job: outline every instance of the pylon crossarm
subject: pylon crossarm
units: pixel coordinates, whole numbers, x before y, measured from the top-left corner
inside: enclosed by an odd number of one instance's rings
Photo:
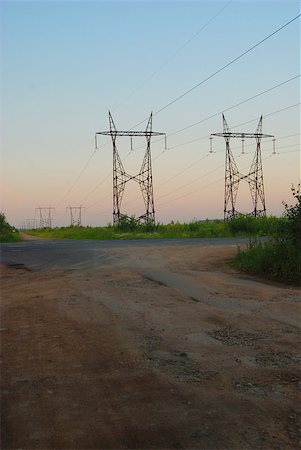
[[[270,138],[274,138],[274,135],[265,134],[259,133],[234,133],[231,132],[227,133],[214,133],[209,136],[215,136],[229,138],[237,138],[244,139],[253,138],[258,139],[272,137]]]
[[[112,131],[114,132],[108,131],[100,131],[102,132],[97,132],[94,134],[99,135],[107,135],[122,136],[143,137],[147,136],[146,137],[156,136],[165,135],[165,133],[150,131]]]

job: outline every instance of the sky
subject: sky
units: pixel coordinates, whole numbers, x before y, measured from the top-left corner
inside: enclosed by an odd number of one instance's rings
[[[283,201],[292,202],[291,187],[300,181],[300,17],[235,61],[234,60],[299,14],[300,6],[298,1],[132,1],[40,1],[1,1],[1,182],[1,209],[11,224],[20,227],[30,220],[39,219],[38,207],[52,207],[53,227],[70,225],[68,206],[84,206],[82,225],[105,225],[112,222],[112,144],[105,135],[98,139],[99,150],[95,150],[94,132],[109,130],[108,113],[110,109],[117,130],[144,130],[149,116],[153,111],[153,130],[167,134],[167,150],[163,140],[153,137],[151,145],[156,222],[184,221],[223,218],[224,199],[225,141],[219,137],[213,138],[213,153],[209,151],[209,134],[222,131],[222,111],[232,131],[254,133],[261,115],[263,115],[263,132],[276,137],[276,151],[274,155],[271,137],[263,139],[261,144],[267,213],[280,216],[283,211]],[[134,138],[132,152],[129,137],[119,137],[117,147],[126,172],[135,176],[139,171],[146,147],[144,138]],[[243,155],[240,139],[231,139],[230,144],[239,172],[248,174],[255,151],[255,140],[246,140]],[[145,212],[142,197],[137,183],[131,181],[125,188],[121,210],[127,215],[139,215]],[[236,206],[238,211],[247,213],[253,210],[248,183],[241,181]]]

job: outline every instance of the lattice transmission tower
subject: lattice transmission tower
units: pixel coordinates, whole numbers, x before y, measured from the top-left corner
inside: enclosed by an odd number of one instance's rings
[[[27,219],[27,220],[23,222],[22,227],[24,229],[30,230],[33,229],[37,228],[37,220],[35,219]]]
[[[224,217],[224,221],[242,214],[236,210],[236,200],[240,181],[244,181],[248,182],[253,204],[253,211],[249,214],[253,216],[258,217],[266,214],[265,194],[264,189],[263,171],[261,151],[261,138],[273,138],[273,144],[275,147],[275,139],[273,135],[265,134],[262,133],[262,116],[261,116],[255,133],[231,132],[223,113],[222,117],[223,121],[223,133],[212,133],[210,137],[212,143],[212,136],[224,137],[226,144],[225,175]],[[256,148],[252,163],[248,174],[241,174],[238,169],[230,147],[230,138],[240,138],[242,142],[242,153],[244,153],[244,145],[245,139],[256,139]]]
[[[70,222],[71,226],[81,226],[82,224],[82,210],[86,209],[82,206],[74,207],[76,206],[68,206],[67,208],[66,206],[66,211],[70,210]]]
[[[97,135],[107,135],[111,136],[113,148],[113,224],[117,224],[124,215],[121,211],[121,205],[126,184],[131,181],[135,181],[139,184],[141,191],[145,207],[145,212],[136,219],[141,223],[155,223],[155,213],[151,155],[151,140],[152,136],[156,136],[165,135],[165,147],[166,145],[166,134],[152,131],[152,121],[153,117],[151,112],[145,131],[117,131],[111,114],[109,110],[109,131],[96,132],[95,138],[97,147]],[[135,175],[128,174],[125,170],[117,148],[116,141],[117,137],[121,137],[126,136],[131,138],[131,150],[133,149],[132,144],[133,137],[146,137],[146,149],[139,173]]]
[[[55,209],[56,208],[50,207],[39,207],[35,209],[39,211],[39,222],[40,228],[51,228],[52,226],[52,216],[51,211]]]

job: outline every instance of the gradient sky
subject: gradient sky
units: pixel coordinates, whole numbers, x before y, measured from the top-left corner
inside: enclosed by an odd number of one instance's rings
[[[104,136],[99,141],[104,147],[94,152],[94,132],[108,129],[108,110],[111,110],[117,129],[128,130],[154,111],[153,130],[170,134],[212,115],[216,116],[167,138],[168,150],[164,152],[164,142],[153,139],[152,150],[156,220],[162,222],[223,217],[225,143],[221,137],[213,140],[214,153],[209,154],[209,134],[222,131],[221,111],[225,111],[226,118],[232,131],[255,132],[260,115],[264,115],[263,132],[275,135],[277,155],[272,155],[272,142],[268,139],[262,143],[262,150],[267,212],[279,216],[283,210],[282,200],[291,202],[290,186],[300,181],[300,77],[226,112],[232,106],[298,75],[300,71],[300,20],[295,21],[255,49],[169,107],[156,114],[160,109],[299,14],[299,2],[293,1],[233,1],[216,17],[211,20],[229,1],[212,1],[95,2],[64,1],[1,1],[2,62],[1,97],[2,120],[1,147],[1,207],[10,223],[19,226],[26,220],[35,218],[35,207],[54,206],[54,226],[70,224],[66,206],[86,206],[82,221],[86,225],[105,225],[112,220],[112,146]],[[133,141],[135,150],[130,153],[130,140],[120,137],[118,146],[126,171],[133,175],[139,170],[144,154],[142,138]],[[125,191],[122,212],[139,215],[144,212],[141,194],[136,183],[129,183]],[[233,140],[230,145],[241,173],[248,173],[255,150],[254,141],[246,142],[245,155],[241,155],[240,140]],[[247,183],[241,182],[236,209],[248,213],[252,207]],[[137,129],[145,129],[145,121]]]

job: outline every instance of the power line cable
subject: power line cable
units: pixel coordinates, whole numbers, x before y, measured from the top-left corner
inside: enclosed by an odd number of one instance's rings
[[[93,188],[81,201],[80,203],[84,203],[82,202],[84,201],[97,190],[97,188],[101,186],[111,175],[110,172],[106,177]],[[122,159],[125,160],[126,160],[129,155],[130,155],[131,151]]]
[[[293,18],[280,27],[260,41],[245,51],[213,73],[176,98],[153,113],[153,116],[158,114],[187,95],[194,90],[205,83],[218,74],[256,48],[276,34],[278,33],[296,20],[301,16],[301,14],[299,14]],[[60,205],[64,199],[68,196],[80,178],[82,174],[85,170],[96,151],[94,151],[79,175],[58,205]],[[147,118],[132,127],[131,130],[141,124],[145,122],[148,118]],[[105,143],[102,147],[103,147],[109,143]]]
[[[245,103],[265,94],[286,84],[298,78],[300,78],[300,74],[298,74],[298,75],[291,78],[274,86],[273,87],[261,92],[246,99],[221,111],[198,121],[179,130],[167,136],[169,137],[191,128],[210,119],[218,116],[221,114],[231,110]],[[243,124],[240,124],[236,126],[239,126]]]
[[[162,183],[161,183],[157,186],[161,186],[165,184],[176,177],[182,174],[191,168],[196,166],[197,164],[210,155],[210,153],[207,153],[202,157],[195,161],[185,168],[178,173],[174,175],[167,180]],[[187,186],[192,184],[197,181],[198,181],[200,176],[198,176],[198,177],[183,185],[173,190],[172,192],[164,194],[165,195],[157,197],[155,198],[159,199],[166,196],[171,194]],[[224,166],[224,163],[213,169],[209,172],[204,174],[202,174],[202,177],[206,176],[214,172]],[[300,135],[300,133],[295,133],[295,134],[283,136],[278,139],[282,139],[287,138],[294,136]],[[128,205],[140,199],[140,197],[136,197],[136,198],[125,204]],[[282,148],[287,148],[292,146],[299,145],[299,143],[287,146],[279,147]],[[224,152],[224,149],[219,151],[213,152],[215,153],[220,152]],[[270,139],[272,140],[268,140],[265,142],[271,142],[274,140]],[[278,112],[277,110],[276,112],[270,113],[270,115],[275,113]],[[278,110],[281,111],[287,108],[282,108],[284,109]],[[267,150],[263,150],[266,151],[270,151],[271,149]],[[252,145],[254,144],[250,144],[248,145]],[[258,120],[258,117],[257,119],[254,120]],[[249,144],[245,145],[246,146]],[[239,147],[234,147],[237,148]]]
[[[56,208],[58,208],[62,203],[65,199],[71,192],[81,177],[87,168],[89,164],[96,152],[96,150],[94,150],[81,170],[77,178],[76,178],[71,186],[65,194],[60,201],[55,207]]]
[[[172,179],[182,174],[188,170],[196,165],[204,159],[209,156],[209,152],[203,156],[189,165],[178,173],[174,175],[164,182],[159,184],[158,186],[162,186]],[[265,114],[263,117],[265,118],[271,116],[289,109],[300,105],[300,101],[299,103],[293,104],[269,113]],[[250,120],[230,127],[231,129],[236,128],[239,126],[256,121],[258,117]],[[277,141],[282,139],[296,136],[301,134],[299,133],[295,133],[289,135],[278,137]],[[189,143],[204,139],[208,139],[208,135],[207,135],[188,142]],[[102,201],[110,196],[109,194],[102,199],[96,202],[89,206],[90,207],[102,202]],[[140,199],[138,197],[127,203],[127,205]],[[170,148],[169,150],[176,147],[187,144],[188,143],[182,143],[184,144],[179,144]],[[163,151],[163,152],[159,154],[157,158],[154,159],[154,162],[163,153],[167,151]],[[213,153],[223,152],[225,150],[218,150]],[[100,183],[101,184],[106,180],[107,180],[110,174]],[[265,142],[272,142],[272,139]],[[92,191],[95,191],[98,186],[97,187]],[[249,146],[247,144],[244,146]]]
[[[200,176],[202,176],[202,178],[208,175],[209,175],[222,167],[224,167],[224,162],[223,164],[217,167],[211,171],[204,174],[200,175],[187,183],[183,185],[178,187],[171,192],[170,193],[166,193],[156,198],[159,199],[165,197],[172,194],[177,191],[190,185],[194,183],[200,179]],[[278,149],[284,148],[293,147],[291,146],[300,145],[298,144],[300,143],[296,144],[281,147]],[[267,150],[265,151],[271,151],[271,149]],[[183,172],[183,171],[179,173],[182,174]],[[175,175],[173,178],[178,175]]]
[[[177,144],[168,148],[168,150],[163,150],[165,151],[161,152],[162,154],[165,152],[178,147],[199,141],[199,140],[208,139],[208,135],[206,135],[199,138],[194,139],[183,143]],[[300,101],[299,103],[293,104],[267,114],[264,114],[263,117],[265,118],[275,114],[292,108],[301,105]],[[250,120],[236,125],[235,126],[231,126],[231,129],[256,121],[258,121],[258,117],[255,118]],[[221,114],[222,113],[218,113],[217,115]],[[229,110],[230,108],[226,109]]]
[[[153,113],[153,117],[158,114],[187,95],[191,92],[205,83],[221,72],[234,63],[256,48],[275,35],[288,26],[296,20],[301,16],[301,14],[298,14],[283,25],[258,42],[242,53],[217,70],[207,77],[171,101]],[[146,121],[149,118],[145,118],[145,119],[138,123],[131,128],[135,128]]]
[[[200,192],[200,189],[206,189],[206,188],[223,180],[224,180],[224,177],[220,178],[219,179],[207,184],[200,187],[199,187],[193,191],[191,191],[188,193],[184,194],[181,196],[158,205],[156,206],[163,206],[167,204],[169,204],[177,200],[184,198],[193,194],[197,192]],[[295,152],[300,150],[295,150],[293,151],[289,151],[281,153],[280,155],[282,154]],[[274,156],[273,153],[265,158],[262,159],[265,160],[270,158]],[[246,166],[246,167],[241,170],[245,170],[249,168],[249,166]]]
[[[200,189],[205,189],[210,186],[224,180],[224,177],[218,179],[200,187],[181,196],[171,200],[169,200],[165,202],[158,205],[156,206],[158,207],[165,206],[163,205],[169,204],[175,201],[193,194],[200,191]],[[299,152],[301,150],[297,149],[299,150],[294,150],[290,151],[282,152],[276,155],[280,155],[291,153]],[[267,160],[275,155],[271,154],[264,158],[263,159],[263,160]],[[214,169],[214,171],[218,170],[219,168],[224,167],[224,164]],[[244,168],[241,170],[245,170],[249,168],[249,165]],[[133,202],[131,202],[126,203],[129,204]],[[205,175],[202,176],[206,176],[206,173]],[[134,201],[137,199],[133,200]]]
[[[196,32],[180,47],[170,56],[156,69],[152,72],[150,76],[148,77],[139,85],[123,100],[112,110],[115,111],[128,100],[139,90],[157,74],[161,70],[173,59],[191,42],[205,29],[209,26],[209,24],[213,21],[231,4],[233,0],[231,0],[225,5],[214,15]]]
[[[301,145],[298,143],[294,144],[292,144],[284,146],[278,147],[277,146],[277,150],[284,148],[287,148],[292,147],[297,145]],[[246,152],[239,154],[237,157],[239,158],[244,156],[250,154],[250,152]],[[273,148],[264,149],[262,148],[261,152],[267,152],[272,150],[273,152]],[[232,147],[231,145],[231,150],[240,149],[241,149],[241,146],[236,146]],[[244,148],[253,146],[255,144],[249,143],[251,144],[244,144]],[[220,153],[226,151],[223,149],[219,149],[221,150],[217,150],[213,153]],[[265,140],[265,143],[274,141],[272,140],[267,140],[269,139]],[[277,138],[277,141],[281,139],[282,138]],[[299,133],[295,135],[300,135],[300,133]]]
[[[154,115],[158,114],[191,92],[203,84],[208,81],[216,75],[234,63],[266,41],[299,18],[301,14],[299,14],[289,21],[270,34],[260,41],[232,60],[228,63],[223,66],[212,74],[182,94],[164,106],[154,113]]]
[[[111,194],[107,194],[109,195],[104,196],[102,199],[98,200],[92,204],[88,205],[87,208],[90,208],[102,202],[108,198],[111,197]]]
[[[105,178],[92,189],[81,201],[80,203],[82,203],[91,195],[96,191],[98,187],[99,187],[109,178],[111,174],[108,174]]]
[[[200,162],[206,158],[211,154],[209,153],[208,153],[203,156],[197,160],[195,161],[185,168],[158,185],[158,187],[160,187],[166,184],[171,180],[178,176],[182,175],[184,173],[188,170],[194,167]],[[285,136],[276,139],[278,141],[282,139],[295,136],[300,135],[300,133],[296,133],[296,134]],[[297,145],[300,145],[298,144],[294,144],[287,146],[283,147],[283,146],[280,148],[285,148]],[[224,148],[220,150],[217,150],[213,153],[224,152]],[[249,144],[245,144],[244,147],[253,146],[252,142]],[[232,151],[234,149],[241,148],[240,146],[234,146],[236,147],[231,147]],[[264,142],[271,142],[274,140],[267,140]],[[264,151],[270,151],[270,149],[268,150],[261,150]]]
[[[301,74],[299,74],[286,80],[272,87],[254,95],[231,106],[211,115],[197,121],[192,124],[186,126],[165,136],[168,138],[202,123],[218,116],[239,106],[267,93],[284,85],[298,78],[300,78]],[[287,109],[295,106],[300,105],[300,102],[285,108],[282,110]],[[154,143],[160,142],[164,138],[160,138],[156,140],[155,139]],[[140,146],[133,149],[135,151],[144,147]],[[235,126],[243,125],[249,122],[245,122]],[[185,145],[183,144],[178,144],[177,146]],[[269,115],[265,115],[266,118]],[[175,146],[169,148],[175,148]],[[189,142],[194,142],[194,140]],[[258,119],[253,119],[256,120]]]

